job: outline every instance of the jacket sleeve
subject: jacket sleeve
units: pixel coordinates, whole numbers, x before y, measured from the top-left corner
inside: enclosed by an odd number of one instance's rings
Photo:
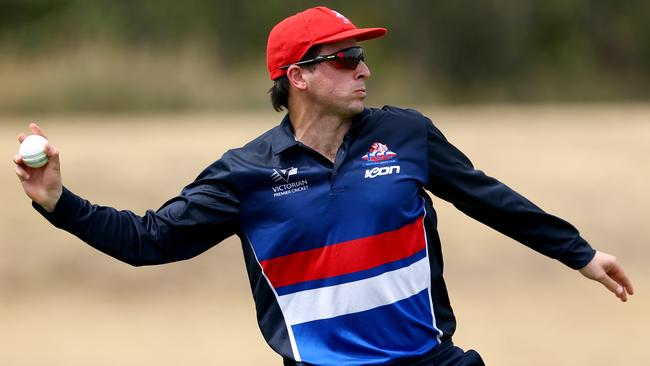
[[[220,160],[205,170],[196,180],[184,188],[180,194],[168,201],[157,211],[147,210],[143,216],[139,216],[130,211],[120,211],[114,208],[96,205],[74,194],[64,187],[63,193],[53,212],[48,214],[39,204],[33,203],[34,208],[56,227],[68,231],[95,248],[117,259],[135,266],[167,263],[192,258],[239,231],[239,203],[233,192],[233,187],[227,182],[228,170]]]
[[[435,195],[451,203],[461,211],[473,218],[541,253],[557,260],[574,269],[583,268],[593,257],[595,252],[591,247],[580,235],[576,228],[569,223],[545,212],[524,197],[497,180],[474,168],[469,159],[448,141],[443,135],[431,122],[427,120],[428,182],[426,188]]]

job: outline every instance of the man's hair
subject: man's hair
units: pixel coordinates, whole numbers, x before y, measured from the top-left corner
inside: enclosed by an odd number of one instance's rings
[[[273,86],[267,91],[270,95],[273,108],[278,112],[282,112],[284,107],[288,109],[288,101],[290,85],[287,75],[283,75],[283,76],[275,80]],[[320,45],[313,45],[306,53],[300,61],[312,59],[318,56],[320,51]],[[312,72],[316,65],[317,64],[309,64],[301,66]]]

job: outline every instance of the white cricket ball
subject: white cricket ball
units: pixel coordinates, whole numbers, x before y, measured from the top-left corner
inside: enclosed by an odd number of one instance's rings
[[[48,158],[45,152],[45,145],[49,142],[43,136],[37,135],[30,135],[24,139],[19,148],[19,153],[22,157],[24,164],[32,168],[39,168],[43,166],[48,162]]]

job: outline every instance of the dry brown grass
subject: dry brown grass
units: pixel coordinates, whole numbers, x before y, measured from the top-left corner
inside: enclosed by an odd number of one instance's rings
[[[648,270],[648,220],[650,168],[650,105],[615,105],[607,106],[575,106],[423,108],[451,140],[471,157],[477,167],[511,185],[547,210],[572,221],[597,248],[616,254],[634,281],[638,294],[623,305],[600,286],[463,216],[448,204],[436,199],[446,261],[446,277],[459,325],[455,340],[460,346],[478,348],[489,365],[648,365],[647,339],[650,277]],[[2,192],[0,218],[0,365],[219,365],[230,364],[251,365],[280,364],[279,358],[265,345],[255,323],[254,309],[237,241],[232,238],[193,260],[164,266],[134,269],[88,248],[77,239],[48,225],[30,206],[14,175],[10,158],[17,149],[15,136],[33,117],[2,117]],[[62,153],[64,180],[69,188],[95,202],[140,212],[157,207],[230,147],[236,147],[274,125],[281,116],[272,113],[242,114],[210,114],[115,116],[45,116],[37,118]]]

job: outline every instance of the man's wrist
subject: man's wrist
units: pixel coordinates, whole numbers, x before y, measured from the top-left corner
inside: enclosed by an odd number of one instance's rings
[[[44,203],[37,202],[43,209],[49,213],[53,213],[55,209],[57,204],[61,197],[62,193],[62,188],[59,188],[52,200],[50,200],[47,202],[42,202]]]

